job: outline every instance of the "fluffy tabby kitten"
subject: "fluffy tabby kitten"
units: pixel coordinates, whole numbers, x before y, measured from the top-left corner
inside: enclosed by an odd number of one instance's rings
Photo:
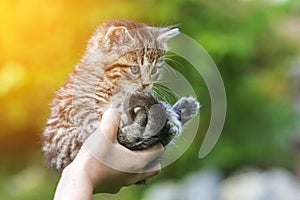
[[[51,112],[43,134],[43,149],[49,165],[61,171],[74,159],[86,138],[95,131],[104,111],[109,107],[114,107],[121,113],[121,122],[118,137],[118,141],[125,146],[133,150],[149,148],[159,142],[165,145],[177,134],[181,132],[182,125],[198,112],[199,104],[194,98],[182,98],[172,107],[166,103],[158,101],[151,93],[147,92],[152,83],[159,78],[164,62],[164,56],[166,52],[166,40],[178,34],[178,28],[173,26],[164,28],[152,27],[143,24],[125,20],[108,21],[98,28],[89,41],[86,53],[69,76],[65,84],[57,91],[52,103]],[[150,109],[154,105],[159,105],[159,109]],[[163,125],[161,119],[157,116],[164,116]]]

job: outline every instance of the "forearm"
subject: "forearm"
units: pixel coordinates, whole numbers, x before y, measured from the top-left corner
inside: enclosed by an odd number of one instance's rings
[[[88,200],[92,199],[93,186],[90,180],[87,175],[86,175],[84,170],[82,170],[71,164],[69,166],[64,169],[57,187],[55,195],[54,200]]]

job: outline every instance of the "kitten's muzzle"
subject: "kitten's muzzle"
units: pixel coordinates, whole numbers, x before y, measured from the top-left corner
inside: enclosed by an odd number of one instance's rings
[[[143,91],[145,89],[147,89],[147,86],[148,88],[150,84],[148,83],[143,83],[142,86]]]

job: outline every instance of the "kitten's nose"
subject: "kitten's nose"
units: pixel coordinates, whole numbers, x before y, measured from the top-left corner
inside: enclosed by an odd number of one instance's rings
[[[147,88],[149,85],[149,83],[143,83],[142,85],[143,89]]]

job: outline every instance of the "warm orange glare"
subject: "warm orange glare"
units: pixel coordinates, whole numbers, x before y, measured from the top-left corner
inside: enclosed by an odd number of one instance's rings
[[[26,71],[23,66],[19,63],[15,61],[11,61],[3,64],[0,69],[0,86],[1,84],[0,91],[0,97],[5,95],[10,90],[14,87],[17,87],[23,85],[26,78]]]

